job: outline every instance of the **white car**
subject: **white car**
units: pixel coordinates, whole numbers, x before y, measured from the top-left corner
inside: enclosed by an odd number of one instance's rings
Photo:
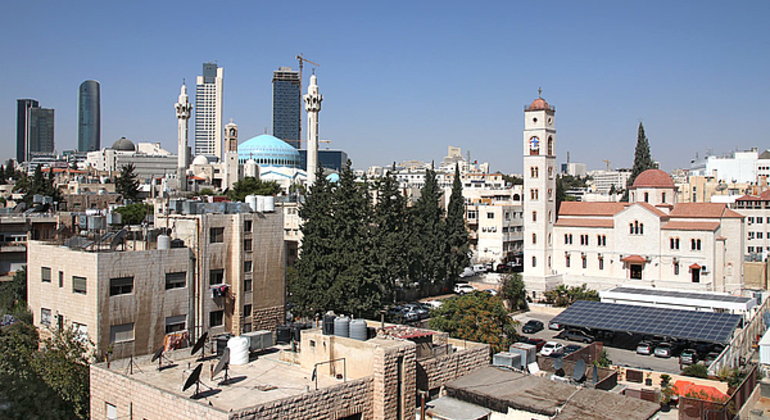
[[[475,291],[476,289],[472,286],[470,284],[464,283],[460,283],[462,284],[456,284],[454,288],[454,293],[463,295],[461,294],[471,293]]]
[[[560,343],[553,341],[548,341],[542,348],[540,351],[540,355],[545,356],[549,356],[563,352],[564,345]]]

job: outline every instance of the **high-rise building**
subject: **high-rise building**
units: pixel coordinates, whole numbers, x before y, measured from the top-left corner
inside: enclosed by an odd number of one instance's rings
[[[78,152],[86,152],[100,150],[100,86],[99,82],[92,80],[86,80],[80,85],[79,92],[79,108],[78,131]]]
[[[36,108],[29,109],[29,142],[28,159],[37,154],[49,154],[54,152],[54,109]]]
[[[222,136],[223,132],[222,118],[223,110],[223,68],[214,63],[203,63],[202,76],[198,76],[196,86],[195,115],[195,155],[203,155],[216,158],[221,160],[223,156]]]
[[[293,70],[289,67],[281,67],[273,73],[272,85],[273,83],[273,108],[272,112],[273,136],[283,140],[299,150],[300,146],[301,102],[301,82],[299,72]]]
[[[16,160],[20,163],[26,161],[28,157],[29,145],[29,127],[30,109],[39,107],[38,101],[31,99],[17,99],[17,105],[18,109],[17,116],[17,147]]]

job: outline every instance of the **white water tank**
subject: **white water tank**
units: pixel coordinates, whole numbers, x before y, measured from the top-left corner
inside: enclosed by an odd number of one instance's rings
[[[257,207],[256,211],[260,213],[263,213],[264,211],[264,207],[265,203],[264,196],[256,196],[257,202]]]
[[[349,338],[361,341],[366,341],[368,336],[367,325],[366,321],[363,319],[355,319],[350,321],[349,326]]]
[[[265,196],[264,199],[264,205],[263,212],[268,213],[276,212],[275,211],[275,197],[273,196]]]
[[[256,212],[257,210],[257,196],[255,195],[248,195],[245,197],[245,201],[251,208],[252,212]]]
[[[334,335],[344,337],[349,337],[349,331],[350,319],[345,316],[339,316],[334,321]]]
[[[227,346],[230,350],[230,364],[235,365],[243,365],[249,363],[249,356],[250,340],[245,337],[239,336],[228,339]]]
[[[167,235],[159,235],[157,238],[157,249],[160,250],[166,250],[170,249],[170,237]]]

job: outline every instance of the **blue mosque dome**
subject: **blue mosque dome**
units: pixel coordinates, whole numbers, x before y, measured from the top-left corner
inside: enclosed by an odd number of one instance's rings
[[[299,151],[287,143],[271,135],[264,134],[251,138],[238,146],[238,155],[239,163],[243,164],[250,159],[254,159],[258,166],[300,167],[300,155]]]
[[[340,179],[340,177],[338,173],[334,172],[326,176],[326,179],[331,183],[338,183]]]

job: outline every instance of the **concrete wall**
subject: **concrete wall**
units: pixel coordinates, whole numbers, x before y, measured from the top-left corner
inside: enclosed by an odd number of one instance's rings
[[[450,339],[447,341],[454,346],[459,347],[456,352],[446,355],[417,361],[417,390],[436,390],[445,384],[479,368],[489,365],[490,359],[490,350],[488,345],[476,343],[468,343],[468,348],[462,348],[465,343],[462,340]]]

